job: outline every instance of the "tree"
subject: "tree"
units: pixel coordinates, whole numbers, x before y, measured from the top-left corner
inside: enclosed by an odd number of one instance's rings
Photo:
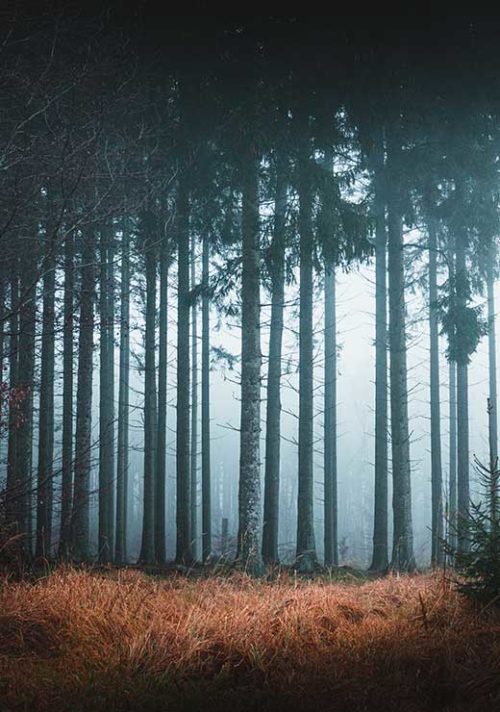
[[[312,193],[310,166],[310,133],[307,109],[300,107],[297,116],[297,132],[299,137],[298,170],[300,276],[299,317],[299,430],[298,453],[298,509],[296,558],[299,572],[312,572],[316,566],[317,560],[314,525],[313,496],[313,264]]]
[[[411,500],[410,453],[408,408],[405,314],[402,205],[401,184],[402,160],[400,130],[397,120],[393,120],[387,127],[387,166],[388,180],[387,187],[388,225],[389,307],[390,383],[391,431],[393,482],[393,512],[394,520],[391,568],[397,570],[410,571],[415,568],[413,540]]]
[[[282,349],[285,293],[285,252],[286,238],[285,234],[288,184],[288,157],[284,147],[279,145],[276,155],[276,177],[273,236],[269,252],[271,284],[271,316],[268,367],[266,414],[265,467],[264,494],[264,511],[262,545],[262,555],[265,564],[273,564],[279,561],[278,548],[279,498],[281,427],[281,397]]]
[[[256,145],[250,142],[242,174],[242,253],[241,326],[242,339],[241,358],[241,410],[240,433],[240,460],[238,506],[239,520],[237,558],[249,573],[257,575],[263,571],[259,544],[260,514],[260,401],[261,357],[260,334],[260,247],[258,177],[259,158]]]
[[[129,485],[129,459],[128,455],[129,439],[129,389],[130,367],[130,231],[128,218],[124,217],[122,228],[121,261],[120,312],[119,380],[118,412],[117,457],[116,492],[116,525],[115,560],[118,564],[127,562],[127,509]]]
[[[90,559],[89,538],[89,507],[91,456],[92,392],[95,283],[95,235],[93,227],[89,227],[84,234],[80,234],[81,250],[81,261],[80,265],[81,275],[78,351],[78,362],[76,408],[76,421],[73,504],[71,524],[71,557],[78,561],[84,561]]]

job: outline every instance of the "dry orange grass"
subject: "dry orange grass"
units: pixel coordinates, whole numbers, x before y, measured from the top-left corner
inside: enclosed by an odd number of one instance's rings
[[[161,580],[128,569],[105,574],[62,569],[35,583],[3,581],[0,596],[0,707],[2,711],[117,710],[332,710],[402,712],[434,710],[493,712],[500,709],[500,614],[492,608],[479,613],[450,590],[439,575],[389,578],[359,585],[321,582],[296,582],[288,577],[273,583],[257,582],[242,576],[196,580],[177,577]]]

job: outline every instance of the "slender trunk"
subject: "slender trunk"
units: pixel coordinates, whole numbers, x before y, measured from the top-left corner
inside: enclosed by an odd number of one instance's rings
[[[389,564],[388,539],[388,515],[389,511],[388,494],[388,388],[387,355],[387,251],[386,210],[382,177],[384,166],[384,144],[382,133],[374,156],[375,216],[376,221],[375,232],[376,285],[375,308],[376,313],[375,352],[375,474],[374,501],[373,557],[370,569],[374,571],[385,571]]]
[[[177,412],[176,435],[176,473],[177,485],[176,518],[177,526],[176,559],[177,563],[190,563],[192,558],[190,523],[190,412],[189,331],[189,197],[186,173],[182,173],[179,178],[177,201],[178,227],[178,282],[177,349]]]
[[[241,362],[241,412],[240,435],[239,504],[238,510],[239,518],[237,558],[249,573],[257,575],[262,572],[263,567],[259,545],[260,510],[260,398],[261,359],[260,338],[260,233],[259,218],[258,173],[259,162],[255,155],[250,151],[245,165],[242,190],[242,314],[241,319],[242,339]]]
[[[113,515],[114,505],[114,379],[114,295],[113,272],[113,236],[111,227],[107,226],[101,233],[100,244],[101,273],[100,278],[100,389],[99,412],[99,530],[98,543],[99,561],[104,564],[112,561],[114,546],[114,519]]]
[[[449,536],[452,549],[456,549],[457,545],[457,403],[456,398],[457,394],[456,377],[456,362],[449,362],[449,448],[450,452],[449,457],[449,505],[448,509],[449,525]]]
[[[298,508],[296,562],[297,567],[301,572],[312,572],[317,564],[317,558],[314,527],[313,492],[313,240],[312,217],[312,189],[308,163],[310,159],[309,151],[308,124],[307,118],[300,125],[304,137],[299,156],[298,169],[300,259],[299,335],[299,423],[298,446]]]
[[[50,557],[52,526],[53,485],[54,410],[54,395],[55,311],[55,274],[56,264],[55,253],[56,237],[53,216],[49,215],[47,222],[45,243],[46,253],[43,263],[44,272],[43,279],[43,308],[39,418],[38,466],[37,479],[37,512],[35,557]],[[49,204],[48,209],[50,213],[54,206]]]
[[[16,461],[15,490],[19,492],[17,521],[19,526],[19,531],[26,533],[28,539],[24,551],[27,556],[31,556],[32,487],[33,390],[34,380],[36,313],[36,274],[37,266],[36,251],[32,242],[24,246],[20,261],[20,297],[17,387],[22,395],[19,405],[19,418],[17,426]]]
[[[457,509],[458,547],[460,551],[466,551],[468,547],[467,535],[465,529],[469,513],[469,435],[468,412],[468,372],[467,355],[457,361]],[[462,229],[457,232],[456,241],[456,278],[457,304],[459,309],[465,309],[467,300],[468,280],[466,261],[466,235]]]
[[[432,526],[431,533],[432,537],[431,562],[433,566],[441,565],[443,561],[443,496],[442,473],[441,436],[440,389],[439,355],[439,319],[437,309],[438,290],[437,285],[437,240],[435,220],[431,218],[428,225],[429,237],[429,319],[430,341],[430,405],[431,427],[431,480],[432,502]]]
[[[285,232],[288,182],[288,159],[284,150],[279,150],[277,155],[276,172],[276,186],[274,216],[274,229],[271,250],[271,313],[266,414],[264,505],[263,538],[262,553],[265,564],[273,564],[279,561],[278,547],[281,427],[281,396],[282,350],[285,290]]]
[[[490,250],[487,267],[487,295],[488,317],[488,342],[489,364],[489,407],[490,411],[489,422],[489,439],[492,458],[493,464],[498,456],[498,424],[497,407],[498,403],[497,396],[496,355],[495,303],[494,294],[494,267],[496,259],[496,254],[495,245],[493,242]]]
[[[160,259],[160,293],[159,316],[159,360],[158,397],[158,420],[155,507],[155,557],[157,562],[163,564],[166,559],[166,521],[165,517],[166,497],[166,447],[167,425],[167,372],[168,360],[167,343],[168,325],[168,273],[169,265],[168,242],[165,234],[162,239]]]
[[[89,545],[89,510],[91,455],[92,392],[95,280],[95,237],[92,230],[82,238],[83,246],[81,258],[81,275],[79,329],[76,408],[76,422],[73,503],[71,526],[71,547],[73,559],[86,561],[90,558]]]
[[[324,560],[325,566],[338,566],[338,520],[337,497],[337,386],[336,329],[336,286],[335,267],[333,261],[328,261],[325,265],[325,338],[324,432],[324,538]]]
[[[393,489],[393,510],[394,520],[391,568],[396,570],[411,571],[416,567],[414,562],[411,499],[411,487],[407,376],[404,277],[403,238],[399,180],[401,149],[394,129],[388,136],[388,169],[390,179],[387,192],[388,202],[388,260],[389,266],[390,370]]]
[[[120,342],[119,375],[118,427],[117,444],[117,479],[116,526],[115,559],[117,564],[126,563],[127,559],[128,489],[128,480],[129,460],[128,456],[129,440],[129,396],[130,354],[130,244],[128,225],[125,220],[122,233],[121,279],[120,296]]]
[[[212,553],[211,487],[210,426],[210,308],[209,285],[209,238],[204,234],[203,241],[202,264],[202,362],[201,385],[201,427],[202,449],[202,559],[205,563]]]
[[[23,512],[18,510],[22,503],[21,490],[21,483],[16,482],[17,466],[17,437],[18,409],[16,394],[18,385],[19,336],[19,286],[18,263],[16,259],[11,266],[10,289],[10,310],[9,329],[10,333],[9,344],[9,393],[10,401],[9,406],[8,429],[7,478],[6,501],[6,519],[13,532],[18,533],[20,529],[19,517]]]
[[[195,300],[192,305],[191,340],[191,370],[192,374],[191,387],[191,436],[190,459],[190,523],[193,557],[197,559],[197,464],[198,460],[197,455],[198,425],[198,367],[197,304]],[[194,234],[191,238],[191,289],[195,289],[196,279],[196,244]]]
[[[74,341],[73,331],[74,325],[74,290],[75,286],[74,271],[74,235],[71,231],[65,238],[64,247],[64,301],[63,352],[63,401],[62,424],[62,483],[61,522],[59,546],[59,556],[64,558],[69,555],[70,543],[70,529],[73,493],[72,465],[73,461],[73,399],[74,359],[73,355]]]
[[[156,256],[154,246],[155,236],[147,225],[148,233],[145,240],[146,286],[145,348],[145,387],[144,410],[144,467],[143,522],[140,561],[144,563],[155,563],[155,474],[156,458],[157,408],[155,355],[156,288]]]

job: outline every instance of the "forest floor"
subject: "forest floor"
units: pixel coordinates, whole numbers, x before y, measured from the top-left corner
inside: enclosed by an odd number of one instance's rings
[[[82,571],[62,567],[35,581],[0,580],[0,710],[5,711],[55,712],[130,711],[159,712],[175,710],[232,712],[258,710],[379,712],[475,711],[488,712],[500,709],[500,611],[492,606],[481,611],[459,596],[441,573],[358,581],[298,580],[286,573],[273,582],[257,581],[238,574],[200,579],[178,575],[157,578],[134,570]]]

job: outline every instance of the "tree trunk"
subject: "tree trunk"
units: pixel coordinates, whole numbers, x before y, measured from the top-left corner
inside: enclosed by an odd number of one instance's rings
[[[429,239],[429,319],[430,341],[430,399],[431,433],[431,480],[432,502],[432,526],[431,533],[432,537],[431,562],[433,566],[441,565],[443,561],[443,504],[441,434],[439,351],[439,319],[437,309],[438,290],[437,285],[437,238],[435,220],[431,218],[428,225]]]
[[[280,478],[281,402],[282,347],[285,291],[285,233],[288,179],[288,158],[284,150],[279,149],[277,154],[276,169],[276,186],[274,216],[274,228],[270,259],[271,267],[271,313],[268,370],[266,415],[265,468],[263,538],[262,553],[265,564],[278,563],[279,496]]]
[[[495,303],[494,295],[495,275],[494,269],[496,260],[496,251],[494,241],[490,248],[487,266],[487,294],[488,316],[488,343],[489,365],[489,406],[490,410],[489,423],[489,438],[492,461],[494,463],[498,456],[498,424],[497,407],[498,403],[497,394],[496,355]]]
[[[73,455],[73,400],[74,358],[73,354],[74,342],[74,291],[75,287],[74,270],[74,234],[72,230],[65,236],[64,247],[64,288],[63,363],[63,400],[62,423],[62,460],[61,521],[59,545],[59,557],[64,558],[69,557],[70,547],[70,530],[73,495],[73,479],[72,475]]]
[[[456,550],[457,544],[457,409],[456,362],[449,362],[449,369],[449,455],[449,505],[448,509],[449,527],[449,537],[452,548]]]
[[[469,548],[465,529],[469,514],[469,435],[468,412],[468,372],[467,355],[457,361],[457,515],[458,547],[460,551],[465,551]],[[466,306],[468,278],[466,262],[466,235],[461,228],[456,234],[456,284],[458,308],[463,310]]]
[[[166,562],[166,521],[165,517],[166,497],[166,479],[167,415],[167,379],[168,357],[167,342],[168,328],[168,281],[169,259],[167,235],[163,235],[161,244],[160,263],[160,293],[159,316],[159,360],[158,397],[158,416],[156,478],[155,507],[155,556],[157,563],[162,564]]]
[[[130,242],[128,225],[125,218],[122,234],[121,276],[120,299],[120,337],[118,415],[117,456],[117,485],[115,561],[119,564],[127,563],[128,490],[128,480],[129,460],[128,456],[129,440],[129,388],[130,366]]]
[[[323,248],[325,259],[324,267],[325,271],[324,296],[325,303],[324,326],[324,347],[325,351],[324,374],[324,564],[329,567],[338,565],[338,515],[337,492],[337,350],[335,248],[333,244],[334,236],[328,231]],[[335,192],[328,185],[323,192],[323,209],[326,215],[328,225],[333,224]],[[329,177],[333,174],[333,151],[329,148],[325,153],[324,167]]]
[[[301,117],[300,128],[304,135],[298,161],[299,227],[300,245],[300,286],[299,309],[299,423],[298,446],[298,507],[296,565],[301,572],[312,572],[317,564],[317,558],[314,527],[313,492],[313,240],[312,217],[312,189],[308,163],[310,159],[308,121],[306,117]]]
[[[406,346],[403,241],[402,219],[400,201],[400,171],[401,149],[394,129],[388,136],[388,169],[389,177],[387,194],[388,200],[388,254],[389,272],[390,364],[392,458],[393,480],[393,507],[394,523],[391,568],[404,571],[414,570],[415,564],[413,549],[413,537],[411,499],[411,486],[408,405]]]
[[[49,213],[46,225],[45,245],[46,253],[43,262],[43,309],[39,417],[38,465],[37,482],[37,512],[35,556],[49,558],[51,545],[53,496],[53,459],[54,437],[54,396],[55,308],[56,230],[52,213],[54,205],[49,202],[48,209]]]
[[[337,387],[336,328],[336,286],[335,267],[333,261],[328,261],[325,265],[325,337],[324,434],[324,537],[324,560],[325,566],[338,566],[338,520],[337,497]]]
[[[176,559],[177,563],[190,563],[192,559],[190,524],[190,417],[189,321],[190,310],[189,299],[189,196],[186,174],[180,173],[177,200],[178,230],[178,309],[177,338],[177,394],[176,437],[176,475],[177,485],[176,518],[177,525]]]
[[[100,563],[108,563],[112,561],[114,549],[114,518],[113,514],[114,506],[114,370],[114,318],[113,235],[111,226],[107,226],[101,231],[100,246],[101,273],[100,278],[100,389],[99,412],[99,521],[98,554]]]
[[[374,184],[375,192],[374,203],[376,225],[375,229],[376,289],[375,304],[376,318],[375,349],[375,476],[374,499],[373,555],[370,569],[374,571],[385,571],[389,564],[388,539],[388,390],[387,355],[387,253],[386,210],[383,185],[384,155],[383,132],[381,134],[379,142],[375,149],[374,162]]]
[[[81,260],[81,278],[78,360],[76,407],[76,421],[73,508],[71,527],[71,547],[73,559],[84,561],[90,559],[89,544],[89,510],[91,454],[92,394],[93,353],[95,282],[95,236],[92,230],[86,235],[81,237],[83,245]]]
[[[202,362],[201,385],[201,403],[202,473],[202,559],[205,563],[212,553],[211,487],[210,426],[210,308],[209,285],[209,240],[205,233],[203,240],[202,265]]]
[[[155,506],[155,471],[156,461],[157,405],[156,382],[155,353],[156,292],[156,265],[155,242],[156,236],[150,226],[146,225],[147,234],[144,241],[146,272],[146,307],[145,330],[145,386],[144,409],[144,471],[143,522],[140,561],[149,564],[155,562],[155,524],[154,520]]]
[[[10,398],[8,422],[7,484],[6,491],[6,521],[14,533],[19,533],[21,522],[24,516],[22,494],[22,483],[16,482],[17,468],[17,435],[18,407],[13,397],[16,393],[18,385],[19,337],[19,277],[18,273],[19,267],[17,258],[10,266],[11,274],[10,280],[9,359],[9,386]]]
[[[239,519],[237,557],[240,563],[251,575],[259,575],[262,571],[263,567],[259,545],[260,511],[260,389],[261,367],[260,332],[260,238],[258,184],[258,158],[250,151],[245,163],[242,190],[242,313],[241,319],[242,339],[241,362],[241,413],[240,436],[239,505],[238,511]]]
[[[191,324],[191,370],[192,374],[191,387],[191,436],[190,459],[190,524],[193,558],[197,559],[197,464],[198,460],[197,456],[198,426],[198,357],[197,314],[197,305],[196,300],[192,303],[191,312],[192,319]],[[191,237],[191,289],[194,289],[196,285],[196,242],[193,234]]]
[[[27,556],[31,556],[32,508],[32,457],[33,435],[33,395],[35,352],[37,251],[33,241],[24,245],[20,261],[20,299],[17,386],[22,394],[19,404],[19,417],[17,428],[15,489],[19,494],[17,520],[20,532],[26,533],[28,539],[24,551]]]

